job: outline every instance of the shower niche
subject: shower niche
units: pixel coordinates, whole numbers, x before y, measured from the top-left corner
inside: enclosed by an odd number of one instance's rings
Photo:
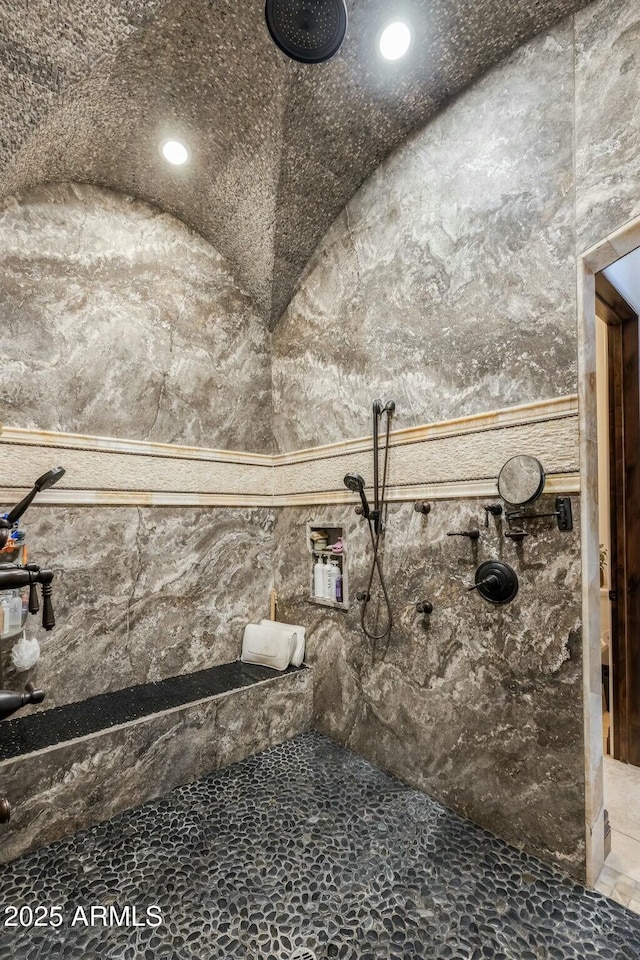
[[[307,547],[311,556],[309,582],[310,586],[309,601],[318,605],[345,611],[349,609],[347,547],[342,527],[315,521],[309,521],[306,528]]]

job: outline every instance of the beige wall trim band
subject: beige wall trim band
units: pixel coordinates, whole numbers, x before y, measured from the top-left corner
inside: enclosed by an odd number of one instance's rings
[[[273,496],[269,495],[262,497],[255,495],[229,494],[167,493],[148,491],[112,491],[69,488],[71,489],[52,489],[39,496],[31,509],[38,505],[43,506],[77,506],[81,507],[100,506],[196,507],[210,508],[215,507],[260,507],[271,508],[273,504]],[[28,489],[0,488],[0,504],[12,505],[26,493]]]
[[[421,500],[441,500],[487,498],[498,498],[497,484],[495,480],[465,480],[438,484],[419,484],[389,488],[387,495],[388,502],[411,502]],[[273,502],[274,507],[350,504],[355,502],[346,490],[316,493],[275,496]],[[562,475],[547,475],[544,495],[576,494],[580,493],[580,479],[577,473]]]
[[[331,505],[353,503],[353,499],[346,490],[259,498],[239,495],[167,494],[139,491],[70,490],[52,490],[42,496],[39,501],[40,505],[61,506],[190,507],[277,508],[291,506]],[[410,502],[423,499],[433,500],[468,499],[487,497],[496,498],[498,494],[496,480],[471,480],[438,484],[421,484],[391,488],[387,492],[388,502]],[[545,494],[576,494],[580,492],[579,474],[548,475],[545,487]],[[25,492],[0,488],[0,503],[10,504]]]
[[[40,497],[37,502],[62,505],[237,506],[281,506],[320,503],[351,503],[356,499],[346,491],[341,480],[346,472],[357,469],[370,484],[371,436],[275,456],[248,454],[80,435],[6,428],[0,436],[0,500],[8,505],[18,499],[38,475],[59,461],[67,471],[60,484]],[[497,495],[495,480],[504,461],[516,453],[529,453],[539,457],[550,475],[549,484],[566,483],[566,477],[578,475],[578,400],[572,396],[395,431],[392,435],[393,454],[389,466],[389,500],[398,502],[423,497],[443,499]],[[578,492],[575,487],[561,492]]]
[[[273,467],[273,455],[204,448],[135,440],[6,427],[0,427],[0,443],[19,444],[60,449],[103,452],[127,455],[203,461]]]

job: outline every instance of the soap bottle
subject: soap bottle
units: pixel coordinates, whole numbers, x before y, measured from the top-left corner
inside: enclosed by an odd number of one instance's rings
[[[23,618],[23,601],[21,593],[17,591],[14,591],[9,606],[9,625],[12,632],[19,632],[22,626]]]
[[[324,599],[325,595],[324,590],[324,580],[325,576],[324,571],[324,566],[319,555],[314,566],[314,596],[318,599]]]

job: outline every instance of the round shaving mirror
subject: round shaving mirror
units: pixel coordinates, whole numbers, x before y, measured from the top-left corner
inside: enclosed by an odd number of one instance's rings
[[[546,476],[542,464],[535,457],[527,455],[520,455],[512,458],[505,463],[500,472],[498,479],[498,491],[503,500],[510,504],[517,506],[529,505],[537,500],[544,490]]]

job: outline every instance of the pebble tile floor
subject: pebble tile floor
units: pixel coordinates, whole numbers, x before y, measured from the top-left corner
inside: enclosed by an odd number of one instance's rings
[[[97,958],[101,960],[231,960],[237,958],[380,960],[426,958],[449,960],[638,960],[640,956],[640,918],[597,893],[588,892],[319,735],[312,732],[1,868],[3,924],[6,905],[59,905],[66,922],[58,929],[0,928],[1,960]],[[140,917],[150,905],[160,906],[164,922],[156,929],[70,926],[76,907],[93,905],[136,906]]]

